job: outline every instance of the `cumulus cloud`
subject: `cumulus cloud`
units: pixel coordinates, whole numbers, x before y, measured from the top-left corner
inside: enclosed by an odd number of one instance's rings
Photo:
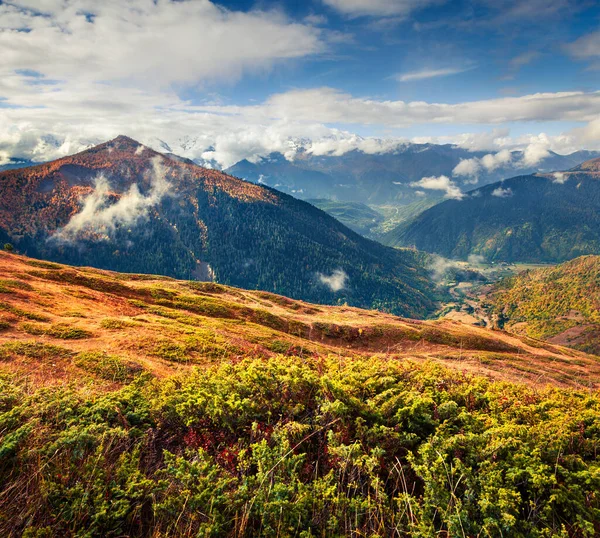
[[[509,165],[512,161],[512,153],[508,150],[503,150],[494,154],[487,154],[481,158],[481,164],[489,173],[501,167]]]
[[[487,154],[480,158],[463,159],[459,163],[453,170],[453,176],[458,177],[470,177],[472,183],[483,172],[491,173],[499,169],[520,168],[529,168],[537,166],[542,160],[550,156],[548,147],[550,143],[547,139],[545,143],[541,142],[536,142],[528,144],[522,149],[522,155],[520,159],[515,156],[515,153],[507,149],[494,153]]]
[[[522,162],[527,166],[535,166],[542,160],[550,155],[547,145],[540,143],[534,143],[528,145],[525,149],[523,153],[523,157]]]
[[[443,175],[441,176],[437,176],[425,177],[418,181],[410,183],[410,187],[420,188],[430,190],[438,190],[446,192],[444,198],[460,200],[465,196],[460,189],[451,179]]]
[[[509,188],[498,187],[491,192],[492,196],[502,198],[507,198],[512,197],[514,193],[513,192],[510,188]]]
[[[285,19],[281,13],[260,11],[242,12],[229,11],[207,0],[172,1],[168,0],[153,1],[141,0],[91,2],[87,0],[50,0],[44,1],[14,0],[9,4],[0,4],[0,47],[3,51],[2,68],[8,70],[31,70],[45,76],[74,81],[119,81],[126,85],[134,79],[150,85],[195,84],[216,78],[229,79],[239,77],[245,72],[269,68],[277,61],[322,52],[325,47],[320,31],[309,24],[294,23]]]
[[[569,178],[568,174],[561,172],[554,172],[552,175],[553,179],[553,183],[560,184],[564,184]]]
[[[333,271],[332,275],[327,275],[320,273],[318,275],[319,281],[326,286],[333,292],[337,292],[345,288],[349,277],[345,271],[341,269],[338,269]]]
[[[473,68],[471,67],[464,68],[451,68],[431,69],[409,72],[396,75],[394,78],[400,82],[407,82],[453,75],[462,73]]]
[[[165,176],[160,157],[156,157],[153,161],[153,172],[151,178],[151,186],[147,194],[141,193],[137,184],[133,184],[127,192],[118,198],[116,202],[111,203],[111,189],[108,179],[102,174],[97,176],[94,190],[84,199],[81,211],[73,216],[65,226],[57,231],[51,238],[52,241],[67,243],[75,242],[84,235],[92,233],[95,238],[108,239],[118,226],[130,226],[146,216],[151,208],[156,206],[169,191],[170,185]]]
[[[468,159],[463,159],[457,164],[453,170],[453,176],[460,176],[477,178],[481,170],[482,166],[478,158],[472,158]]]

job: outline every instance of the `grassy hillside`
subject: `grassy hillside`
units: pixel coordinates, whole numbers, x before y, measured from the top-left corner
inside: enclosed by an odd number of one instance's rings
[[[436,291],[416,253],[388,248],[360,236],[312,205],[276,191],[159,154],[126,137],[120,137],[81,153],[38,166],[0,173],[0,245],[10,241],[22,252],[30,256],[78,265],[87,265],[126,272],[156,273],[179,278],[206,280],[214,277],[218,282],[253,289],[261,289],[316,302],[378,308],[400,314],[425,318],[436,306]],[[335,286],[328,286],[326,279],[337,273],[346,277]]]
[[[600,527],[599,395],[589,390],[600,386],[599,361],[582,353],[528,339],[453,323],[416,322],[373,311],[312,305],[268,293],[146,275],[129,275],[58,265],[4,253],[0,255],[0,535],[10,537],[128,537],[457,536],[594,536]]]
[[[8,537],[116,537],[469,536],[593,536],[600,527],[600,459],[600,397],[589,389],[600,386],[599,361],[580,352],[455,323],[413,322],[378,312],[342,307],[316,306],[267,293],[145,275],[129,275],[63,266],[4,253],[0,255],[0,535]],[[553,388],[549,385],[580,387],[584,390]]]
[[[170,375],[193,366],[206,366],[235,358],[271,358],[277,355],[324,356],[341,354],[351,357],[383,355],[389,358],[410,358],[417,361],[439,361],[466,371],[484,373],[500,379],[533,382],[541,373],[554,383],[569,386],[600,386],[600,364],[584,354],[534,341],[451,322],[422,322],[349,307],[329,307],[300,302],[266,292],[250,291],[208,283],[178,281],[164,277],[113,273],[89,268],[77,268],[33,260],[12,254],[2,253],[0,259],[0,311],[2,351],[6,359],[0,365],[7,372],[31,376],[38,382],[55,383],[88,377],[95,382],[112,381],[111,369],[116,369],[116,378],[144,371],[154,376]]]
[[[600,254],[600,175],[582,165],[581,169],[561,175],[562,181],[558,183],[555,176],[519,176],[472,191],[463,200],[447,200],[423,212],[411,222],[388,234],[387,244],[410,246],[451,258],[465,259],[472,254],[482,255],[490,261],[524,262],[561,262],[586,254]]]
[[[490,311],[500,326],[512,331],[578,348],[590,352],[600,354],[600,256],[584,256],[555,267],[531,270],[516,275],[497,284],[487,296]]]

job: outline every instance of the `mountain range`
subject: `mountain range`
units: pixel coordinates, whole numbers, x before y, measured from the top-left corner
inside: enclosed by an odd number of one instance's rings
[[[454,168],[463,160],[483,159],[490,152],[480,151],[473,152],[453,145],[419,144],[404,144],[392,151],[370,154],[356,149],[340,155],[316,155],[300,148],[290,160],[280,153],[273,153],[254,162],[243,160],[227,169],[227,173],[253,182],[268,185],[302,199],[326,198],[344,202],[359,202],[374,206],[385,204],[405,205],[417,201],[424,196],[441,199],[441,194],[431,191],[425,193],[410,185],[425,177],[442,176],[452,177]],[[475,182],[485,185],[509,176],[570,169],[583,161],[599,156],[599,152],[579,151],[565,156],[552,152],[534,164],[527,164],[522,151],[513,151],[504,156],[504,160],[478,169],[477,175],[457,179],[457,183],[469,185]]]
[[[600,159],[592,159],[565,172],[518,176],[471,191],[460,200],[447,200],[426,210],[410,221],[389,232],[382,240],[388,245],[406,245],[451,258],[465,259],[471,254],[480,255],[491,261],[560,262],[586,254],[600,254]]]
[[[20,251],[35,257],[130,272],[154,273],[180,278],[192,278],[281,293],[293,297],[325,303],[336,303],[385,309],[395,313],[423,317],[435,309],[437,292],[422,264],[423,256],[413,251],[391,249],[364,238],[312,205],[272,189],[237,179],[218,171],[203,168],[186,159],[160,154],[126,137],[121,137],[68,157],[40,165],[0,172],[0,241],[11,243]]]

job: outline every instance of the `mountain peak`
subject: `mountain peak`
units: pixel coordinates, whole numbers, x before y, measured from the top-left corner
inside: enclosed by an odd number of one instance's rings
[[[108,144],[115,144],[122,145],[137,146],[135,147],[142,145],[142,144],[135,140],[125,135],[118,135],[117,137],[109,141],[108,140]]]

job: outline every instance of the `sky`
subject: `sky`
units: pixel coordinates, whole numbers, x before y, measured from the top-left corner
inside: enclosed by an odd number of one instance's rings
[[[494,155],[514,149],[526,149],[532,161],[551,150],[564,154],[581,149],[600,149],[600,0],[237,0],[0,0],[0,164],[13,157],[41,161],[56,158],[123,134],[155,147],[227,167],[242,159],[255,159],[277,150],[292,159],[299,146],[315,154],[340,154],[355,149],[373,153],[392,151],[405,142],[453,143],[468,149],[489,151]]]

